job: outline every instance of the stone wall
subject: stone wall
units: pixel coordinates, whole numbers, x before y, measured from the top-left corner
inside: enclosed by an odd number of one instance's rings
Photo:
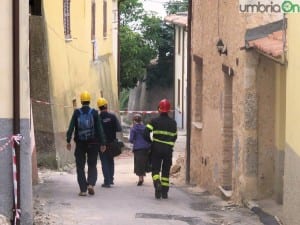
[[[51,102],[50,93],[49,75],[48,52],[44,22],[44,18],[41,16],[30,16],[30,82],[31,98],[44,101]],[[38,165],[43,165],[52,168],[57,168],[56,159],[55,144],[53,132],[53,117],[51,107],[51,105],[41,104],[32,101],[33,120],[34,122],[35,134],[36,148],[38,153],[37,156]]]

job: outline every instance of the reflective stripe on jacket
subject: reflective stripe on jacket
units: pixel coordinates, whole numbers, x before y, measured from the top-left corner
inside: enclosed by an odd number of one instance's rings
[[[153,136],[152,141],[155,142],[162,143],[167,145],[173,147],[177,138],[177,126],[176,121],[169,117],[167,113],[161,113],[159,117],[152,119],[151,122],[147,124],[144,135],[146,139],[150,141],[151,140],[150,135],[151,132]]]

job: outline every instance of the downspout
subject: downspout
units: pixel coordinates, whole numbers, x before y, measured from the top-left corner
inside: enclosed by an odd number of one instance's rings
[[[12,11],[13,19],[13,25],[12,29],[13,33],[12,32],[13,40],[13,134],[19,134],[20,132],[20,60],[19,55],[20,57],[19,47],[20,49],[19,38],[20,34],[19,33],[20,28],[19,25],[19,14],[20,12],[19,7],[20,5],[19,0],[13,0],[12,4],[12,8],[13,12]],[[15,147],[16,153],[17,173],[18,187],[17,198],[18,200],[17,205],[17,209],[20,209],[20,147],[16,143]],[[20,221],[17,221],[18,225]],[[15,210],[14,213],[15,215]]]
[[[118,45],[117,54],[117,72],[118,88],[118,100],[120,97],[121,88],[120,81],[121,83],[120,78],[120,5],[123,0],[118,0],[118,7],[117,5],[118,9],[117,8],[118,12],[118,15],[117,13],[118,18],[117,31],[118,32],[117,37],[117,47]]]
[[[192,55],[191,48],[191,42],[192,12],[192,0],[189,0],[188,17],[188,28],[187,26],[188,32],[187,55],[187,129],[186,150],[186,183],[190,185],[190,164],[191,150],[190,146],[191,140],[191,61],[191,53]]]
[[[173,63],[173,103],[174,105],[173,118],[175,118],[176,111],[175,113],[176,107],[175,107],[176,105],[176,101],[175,103],[176,97],[176,81],[177,83],[176,78],[176,61],[177,47],[179,46],[176,46],[176,27],[174,23],[173,26],[173,32],[174,42],[174,46]]]

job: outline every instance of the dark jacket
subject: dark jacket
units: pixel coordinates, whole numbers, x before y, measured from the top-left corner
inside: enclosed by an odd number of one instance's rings
[[[93,118],[94,118],[95,130],[95,137],[94,139],[89,141],[91,143],[99,143],[103,146],[106,142],[106,138],[101,124],[99,119],[97,110],[92,110]],[[79,110],[74,110],[66,135],[66,139],[67,143],[70,143],[75,128],[74,141],[77,142],[78,142],[78,129],[77,120],[80,114]],[[91,108],[87,105],[83,105],[81,108],[81,109],[83,113],[87,113]]]
[[[154,144],[156,143],[163,146],[173,148],[174,145],[177,138],[177,126],[176,121],[169,117],[167,113],[161,113],[158,117],[151,120],[147,125],[144,134],[144,136],[147,141],[151,141],[151,134],[152,132],[153,138],[152,136],[152,141]]]
[[[132,143],[133,143],[133,151],[135,151],[145,149],[149,149],[151,145],[152,144],[147,141],[146,141],[143,135],[144,135],[145,125],[137,123],[130,129],[130,133],[129,142]]]
[[[99,116],[104,132],[106,136],[107,143],[112,143],[116,138],[116,132],[121,132],[122,130],[120,123],[116,116],[112,113],[105,111],[101,111]]]

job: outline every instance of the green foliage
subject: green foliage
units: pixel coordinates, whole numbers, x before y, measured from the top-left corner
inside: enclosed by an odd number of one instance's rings
[[[130,93],[129,89],[123,89],[120,94],[120,106],[119,104],[120,110],[127,110],[128,103],[129,97],[129,93]]]
[[[174,14],[178,12],[187,12],[188,10],[188,0],[179,0],[173,1],[175,0],[169,0],[169,2],[167,2],[164,6],[166,10],[167,14]]]
[[[142,80],[146,76],[147,87],[150,88],[154,85],[165,86],[173,86],[173,76],[174,64],[173,60],[174,44],[174,31],[172,27],[166,25],[160,18],[153,15],[147,15],[143,9],[142,3],[138,0],[124,0],[119,3],[120,15],[120,75],[121,87],[126,89],[135,87],[138,80]],[[186,11],[188,7],[188,0],[176,1],[171,1],[166,4],[166,8],[168,12]]]
[[[138,0],[122,0],[119,5],[120,17],[120,24],[121,26],[125,26],[138,21],[141,21],[145,13],[143,8],[143,4]]]
[[[121,88],[132,88],[136,86],[137,81],[142,79],[146,73],[146,67],[149,63],[151,59],[155,57],[156,53],[154,49],[150,46],[150,43],[146,43],[141,34],[134,32],[127,26],[121,26],[120,29],[120,59],[121,63],[120,66],[120,70],[121,78],[120,76],[121,84]]]
[[[161,30],[159,34],[158,45],[158,58],[155,64],[148,67],[147,74],[147,80],[146,80],[148,88],[152,88],[153,85],[157,85],[164,87],[171,87],[173,84],[174,61],[174,40],[173,29],[170,27],[164,24],[161,25]]]
[[[137,81],[142,79],[146,73],[146,68],[150,62],[150,60],[156,57],[157,52],[153,44],[149,39],[145,39],[143,34],[140,29],[144,19],[146,15],[144,12],[142,4],[137,0],[125,0],[120,3],[120,19],[121,17],[120,26],[120,74],[121,88],[132,88],[136,86]]]

